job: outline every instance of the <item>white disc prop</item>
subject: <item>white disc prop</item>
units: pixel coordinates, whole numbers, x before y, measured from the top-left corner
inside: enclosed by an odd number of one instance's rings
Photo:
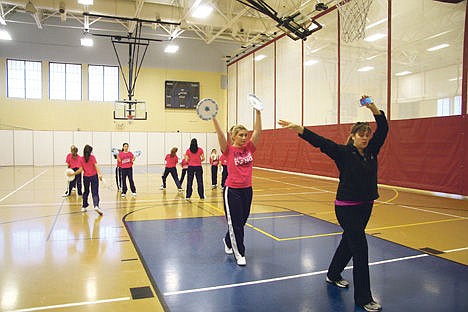
[[[118,148],[114,147],[111,149],[111,153],[115,156],[116,156],[120,153],[119,152]]]
[[[70,168],[67,168],[65,171],[65,175],[68,181],[70,182],[74,180],[75,179],[74,170]]]
[[[137,157],[140,157],[142,153],[142,151],[140,150],[136,150],[134,154],[136,158]]]
[[[251,106],[255,109],[259,111],[262,111],[264,108],[264,103],[254,94],[250,93],[249,95],[248,93],[248,101]]]
[[[213,99],[209,98],[206,98],[199,101],[196,108],[197,113],[200,119],[205,120],[210,120],[216,116],[218,112],[218,106],[217,102]]]

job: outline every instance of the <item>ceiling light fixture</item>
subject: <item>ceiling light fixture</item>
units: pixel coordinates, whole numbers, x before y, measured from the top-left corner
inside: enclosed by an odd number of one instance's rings
[[[366,67],[362,67],[358,69],[358,72],[366,72],[374,69],[374,67],[370,66],[364,66]]]
[[[207,4],[199,4],[195,9],[192,14],[192,17],[199,18],[203,19],[209,16],[213,10],[213,7]]]
[[[93,0],[78,0],[78,3],[84,5],[93,5]]]
[[[312,59],[307,61],[303,64],[306,66],[310,66],[318,63],[320,61],[316,60],[314,60]]]
[[[12,38],[10,34],[9,34],[7,30],[1,29],[0,30],[0,40],[12,40]]]
[[[403,72],[396,73],[395,76],[403,76],[408,75],[412,73],[411,71],[401,71]]]
[[[179,48],[179,46],[175,45],[169,45],[165,48],[164,52],[169,53],[171,53],[172,54],[177,52]]]
[[[262,54],[258,54],[260,55],[256,55],[254,59],[256,61],[260,61],[264,59],[265,57],[266,59],[266,55]]]
[[[383,38],[387,36],[386,34],[378,33],[375,34],[367,37],[364,40],[368,42],[373,42]]]
[[[94,43],[93,39],[92,39],[87,31],[85,31],[82,38],[80,39],[82,47],[83,46],[87,47],[91,47],[95,44]]]
[[[383,18],[385,19],[382,19],[378,21],[368,25],[365,29],[369,29],[374,27],[387,21],[387,18]]]
[[[442,49],[450,46],[449,44],[445,43],[443,44],[441,44],[427,49],[427,51],[431,52],[434,51]]]

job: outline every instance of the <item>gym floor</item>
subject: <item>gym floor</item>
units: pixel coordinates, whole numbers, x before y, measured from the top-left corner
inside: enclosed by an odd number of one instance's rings
[[[251,215],[246,228],[247,267],[237,267],[232,256],[226,255],[221,240],[226,230],[221,189],[211,189],[208,166],[204,170],[206,200],[200,201],[195,191],[189,203],[168,176],[167,190],[160,190],[162,166],[134,167],[134,175],[138,196],[121,198],[115,187],[112,167],[101,167],[105,180],[100,186],[102,217],[90,209],[85,213],[80,212],[82,198],[73,193],[68,197],[61,197],[65,190],[64,167],[0,167],[0,267],[0,311],[330,311],[364,311],[353,304],[352,261],[342,275],[352,283],[349,289],[339,289],[324,282],[326,270],[340,238],[341,230],[335,218],[333,203],[337,181],[258,169],[254,169],[254,196]],[[374,298],[382,304],[385,311],[468,311],[468,207],[466,199],[382,186],[367,228],[371,282]]]

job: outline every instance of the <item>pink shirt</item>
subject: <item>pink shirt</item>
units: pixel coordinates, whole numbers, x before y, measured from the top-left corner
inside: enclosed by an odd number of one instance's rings
[[[121,162],[120,167],[123,168],[131,168],[133,165],[133,160],[134,156],[132,152],[127,152],[121,151],[118,156],[120,158]]]
[[[210,164],[213,166],[218,166],[219,164],[219,160],[218,155],[211,155],[210,158]]]
[[[189,166],[201,166],[201,155],[205,153],[204,152],[202,148],[198,148],[197,152],[196,153],[192,153],[189,148],[188,150],[187,148],[186,154],[189,158],[188,162]]]
[[[95,167],[95,164],[97,164],[97,162],[94,156],[95,155],[90,155],[90,156],[87,163],[85,160],[85,157],[80,157],[80,167],[84,168],[83,169],[83,175],[87,177],[93,176],[97,174],[97,171]]]
[[[181,165],[183,169],[188,169],[188,162],[184,159],[186,158],[182,159],[181,164]]]
[[[75,157],[74,159],[71,153],[69,153],[66,158],[66,163],[67,163],[69,168],[79,168],[80,166],[80,157],[77,153],[76,159]]]
[[[223,166],[227,166],[227,158],[223,155],[225,154],[221,154],[220,158],[219,159],[219,160]]]
[[[248,141],[246,145],[239,148],[231,145],[227,145],[226,151],[222,154],[227,158],[228,176],[225,185],[229,187],[236,188],[246,188],[252,186],[252,179],[253,155],[256,149],[254,145],[251,141]]]
[[[170,154],[167,154],[165,158],[166,163],[165,167],[168,168],[172,168],[176,167],[176,166],[178,162],[178,158],[176,154],[173,158]]]

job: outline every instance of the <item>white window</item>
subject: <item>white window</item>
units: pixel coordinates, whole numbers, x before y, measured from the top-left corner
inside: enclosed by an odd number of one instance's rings
[[[453,115],[461,115],[461,106],[462,108],[461,96],[456,96],[454,97],[453,110]]]
[[[11,97],[35,99],[40,99],[42,96],[42,66],[41,62],[16,60],[7,60],[7,97]]]
[[[119,96],[119,81],[118,76],[119,72],[118,67],[114,66],[89,65],[88,69],[89,93],[89,101],[113,101],[118,100]]]
[[[437,99],[437,116],[449,116],[450,114],[450,99],[448,98]]]
[[[82,88],[81,64],[76,64],[50,63],[49,72],[49,77],[50,99],[67,100],[81,100]]]

